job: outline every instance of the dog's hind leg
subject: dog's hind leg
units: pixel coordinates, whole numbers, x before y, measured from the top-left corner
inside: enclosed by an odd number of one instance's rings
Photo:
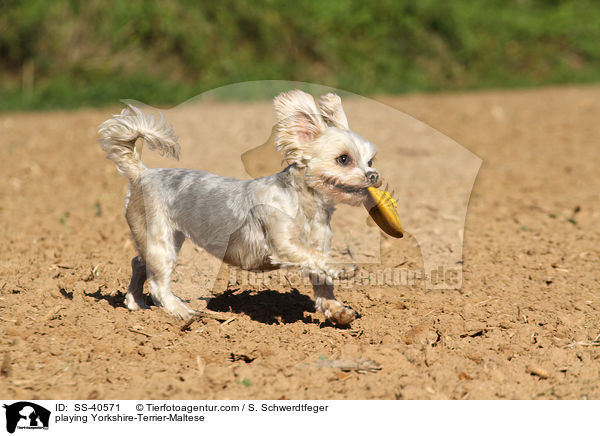
[[[132,275],[127,294],[125,297],[125,305],[131,310],[147,309],[148,307],[144,301],[143,292],[144,284],[147,278],[147,273],[144,259],[145,257],[147,237],[146,236],[146,217],[142,190],[136,185],[130,185],[130,190],[126,198],[126,218],[128,222],[135,245],[138,251],[139,255],[133,258],[131,262],[132,270]]]
[[[147,279],[149,283],[150,293],[155,304],[163,307],[171,313],[184,319],[188,319],[194,312],[190,309],[178,298],[172,294],[170,287],[171,274],[179,251],[185,239],[184,234],[172,228],[169,221],[151,195],[144,196],[142,189],[137,185],[130,185],[130,190],[126,203],[126,216],[139,256],[132,260],[132,266],[133,272],[128,292],[125,298],[125,303],[129,309],[134,310],[147,307],[143,298],[143,286]]]
[[[137,185],[130,185],[125,202],[125,215],[131,234],[139,255],[131,259],[131,279],[125,300],[125,306],[131,310],[147,309],[148,307],[144,299],[144,284],[147,278],[146,271],[146,265],[144,258],[146,251],[146,214],[144,208],[144,199],[142,191]]]
[[[155,304],[161,306],[170,313],[183,319],[189,319],[195,312],[186,306],[181,300],[172,293],[170,285],[172,272],[178,252],[185,238],[182,233],[169,229],[167,230],[164,225],[160,225],[148,229],[146,251],[145,259],[146,263],[150,293]]]
[[[128,290],[125,299],[125,306],[131,310],[146,309],[148,308],[144,300],[143,293],[143,287],[147,277],[146,270],[146,266],[140,256],[136,256],[132,260],[131,264],[132,268],[132,275]]]

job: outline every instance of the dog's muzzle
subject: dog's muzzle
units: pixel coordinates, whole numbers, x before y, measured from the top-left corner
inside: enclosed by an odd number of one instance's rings
[[[370,171],[366,173],[366,177],[369,182],[372,186],[377,187],[381,185],[379,173],[375,171]]]

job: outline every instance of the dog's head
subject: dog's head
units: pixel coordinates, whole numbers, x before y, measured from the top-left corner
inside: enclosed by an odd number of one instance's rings
[[[372,186],[377,187],[382,184],[380,175],[373,165],[376,150],[374,145],[349,129],[348,123],[339,96],[331,93],[321,96],[317,105],[312,96],[299,90],[294,90],[277,96],[274,100],[274,107],[277,115],[276,140],[277,149],[283,152],[285,161],[305,170],[305,184],[330,198],[335,203],[361,204],[366,198],[368,188]]]

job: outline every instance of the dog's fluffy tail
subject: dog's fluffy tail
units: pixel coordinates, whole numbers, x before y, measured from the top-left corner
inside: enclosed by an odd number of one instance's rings
[[[119,172],[133,182],[137,180],[146,167],[142,163],[135,147],[135,143],[138,138],[142,138],[150,148],[157,150],[163,155],[179,158],[179,147],[176,136],[171,126],[167,125],[162,113],[158,118],[146,113],[132,105],[128,105],[120,114],[116,115],[103,123],[99,126],[100,141],[102,148],[107,154],[107,158],[114,161]]]

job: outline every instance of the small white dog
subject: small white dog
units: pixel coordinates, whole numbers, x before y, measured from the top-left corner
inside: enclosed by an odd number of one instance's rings
[[[141,161],[135,147],[137,138],[143,138],[150,148],[178,158],[179,148],[175,134],[162,117],[157,119],[132,106],[100,125],[101,144],[109,159],[115,162],[120,173],[129,179],[129,191],[126,198],[126,215],[139,255],[132,260],[132,277],[125,300],[127,307],[132,310],[146,308],[143,296],[143,285],[147,278],[153,301],[174,315],[188,320],[194,313],[170,289],[171,274],[179,251],[186,238],[228,263],[251,271],[263,271],[286,267],[298,267],[312,279],[316,308],[337,325],[347,325],[355,318],[356,312],[335,300],[332,280],[351,277],[356,272],[357,266],[344,267],[334,264],[329,256],[332,236],[330,222],[336,203],[363,204],[369,187],[381,185],[380,174],[372,167],[376,150],[374,145],[350,130],[339,96],[332,94],[321,96],[317,105],[311,95],[298,90],[277,95],[273,102],[278,122],[275,130],[277,150],[281,151],[288,166],[280,173],[252,180],[237,180],[198,170],[146,168]]]

